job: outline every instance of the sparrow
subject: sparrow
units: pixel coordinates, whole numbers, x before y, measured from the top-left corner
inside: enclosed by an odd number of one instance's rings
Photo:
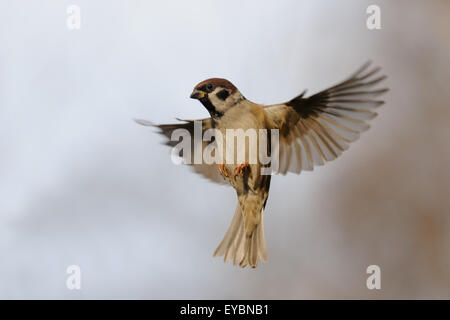
[[[203,132],[210,129],[221,132],[226,137],[225,130],[230,129],[263,129],[278,130],[278,167],[275,173],[284,175],[289,172],[298,174],[302,171],[312,171],[314,166],[320,166],[339,157],[369,126],[367,122],[378,115],[374,110],[385,102],[377,98],[389,90],[386,88],[376,88],[387,76],[378,74],[381,68],[377,67],[372,68],[369,61],[342,82],[305,98],[306,90],[287,102],[270,105],[262,105],[249,100],[227,79],[213,78],[202,81],[195,86],[190,98],[198,100],[206,109],[210,116],[204,119],[192,120],[182,120],[178,123],[156,125],[146,120],[136,120],[139,124],[157,127],[160,133],[170,139],[176,129],[185,129],[194,135],[194,124],[200,124]],[[236,191],[238,203],[229,228],[214,253],[214,257],[223,256],[225,262],[232,261],[234,265],[256,267],[259,261],[267,262],[267,251],[264,232],[264,209],[267,202],[272,175],[268,174],[262,175],[260,169],[265,166],[259,162],[253,164],[232,162],[214,164],[191,164],[194,171],[215,182],[230,184]],[[197,148],[205,149],[207,142],[201,141],[192,144],[191,153]],[[165,143],[173,147],[179,142],[170,140]],[[272,150],[271,139],[267,140],[268,149]],[[225,137],[224,148],[228,145]]]

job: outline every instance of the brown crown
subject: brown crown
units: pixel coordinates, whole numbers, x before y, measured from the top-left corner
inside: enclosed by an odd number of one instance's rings
[[[215,86],[213,87],[221,87],[230,90],[232,94],[237,91],[237,88],[229,81],[225,79],[219,78],[211,78],[201,82],[195,86],[195,89],[200,90],[206,86],[206,85],[211,84]]]

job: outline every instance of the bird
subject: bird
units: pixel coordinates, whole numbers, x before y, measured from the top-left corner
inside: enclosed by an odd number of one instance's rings
[[[223,257],[224,261],[238,266],[255,268],[260,261],[266,262],[268,258],[264,230],[264,210],[268,199],[271,177],[279,174],[284,175],[289,172],[299,174],[303,171],[312,171],[315,166],[320,166],[339,157],[360,135],[371,126],[367,122],[377,116],[375,109],[385,103],[378,98],[388,91],[387,87],[379,87],[380,83],[386,79],[386,75],[380,74],[381,67],[372,67],[370,60],[344,80],[326,89],[306,97],[306,90],[287,102],[269,105],[258,104],[245,98],[235,85],[223,78],[211,78],[198,83],[189,98],[198,100],[209,113],[209,117],[195,120],[181,120],[174,124],[157,124],[144,120],[135,120],[141,125],[157,127],[159,133],[168,138],[165,144],[173,147],[179,142],[170,140],[176,129],[183,129],[193,135],[196,124],[204,133],[208,130],[225,134],[226,130],[233,129],[277,130],[278,134],[278,167],[270,174],[261,174],[261,168],[267,166],[259,162],[250,164],[246,161],[241,164],[235,161],[214,164],[200,163],[188,163],[198,173],[215,182],[229,184],[235,189],[238,201],[230,226],[214,253],[214,257]],[[205,150],[207,143],[202,140],[191,143],[189,152],[181,152],[180,157],[191,157],[196,149]],[[271,153],[274,149],[270,139],[264,141]],[[229,140],[225,139],[224,144],[221,148],[227,148]],[[248,149],[244,152],[248,157]]]

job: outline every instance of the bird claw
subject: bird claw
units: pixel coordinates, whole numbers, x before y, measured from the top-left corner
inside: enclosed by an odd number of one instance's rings
[[[229,177],[230,176],[228,171],[225,166],[225,164],[218,164],[219,173],[221,174],[224,179]]]
[[[243,176],[246,168],[250,166],[249,163],[246,162],[246,163],[238,165],[235,169],[235,176],[241,175],[242,176]]]

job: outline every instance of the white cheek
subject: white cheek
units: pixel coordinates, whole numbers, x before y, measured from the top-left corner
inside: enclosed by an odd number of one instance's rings
[[[217,95],[217,94],[220,90],[221,89],[216,89],[211,93],[209,94],[209,98],[212,104],[215,106],[216,110],[221,112],[225,111],[226,105],[225,106],[225,101],[218,98]]]

